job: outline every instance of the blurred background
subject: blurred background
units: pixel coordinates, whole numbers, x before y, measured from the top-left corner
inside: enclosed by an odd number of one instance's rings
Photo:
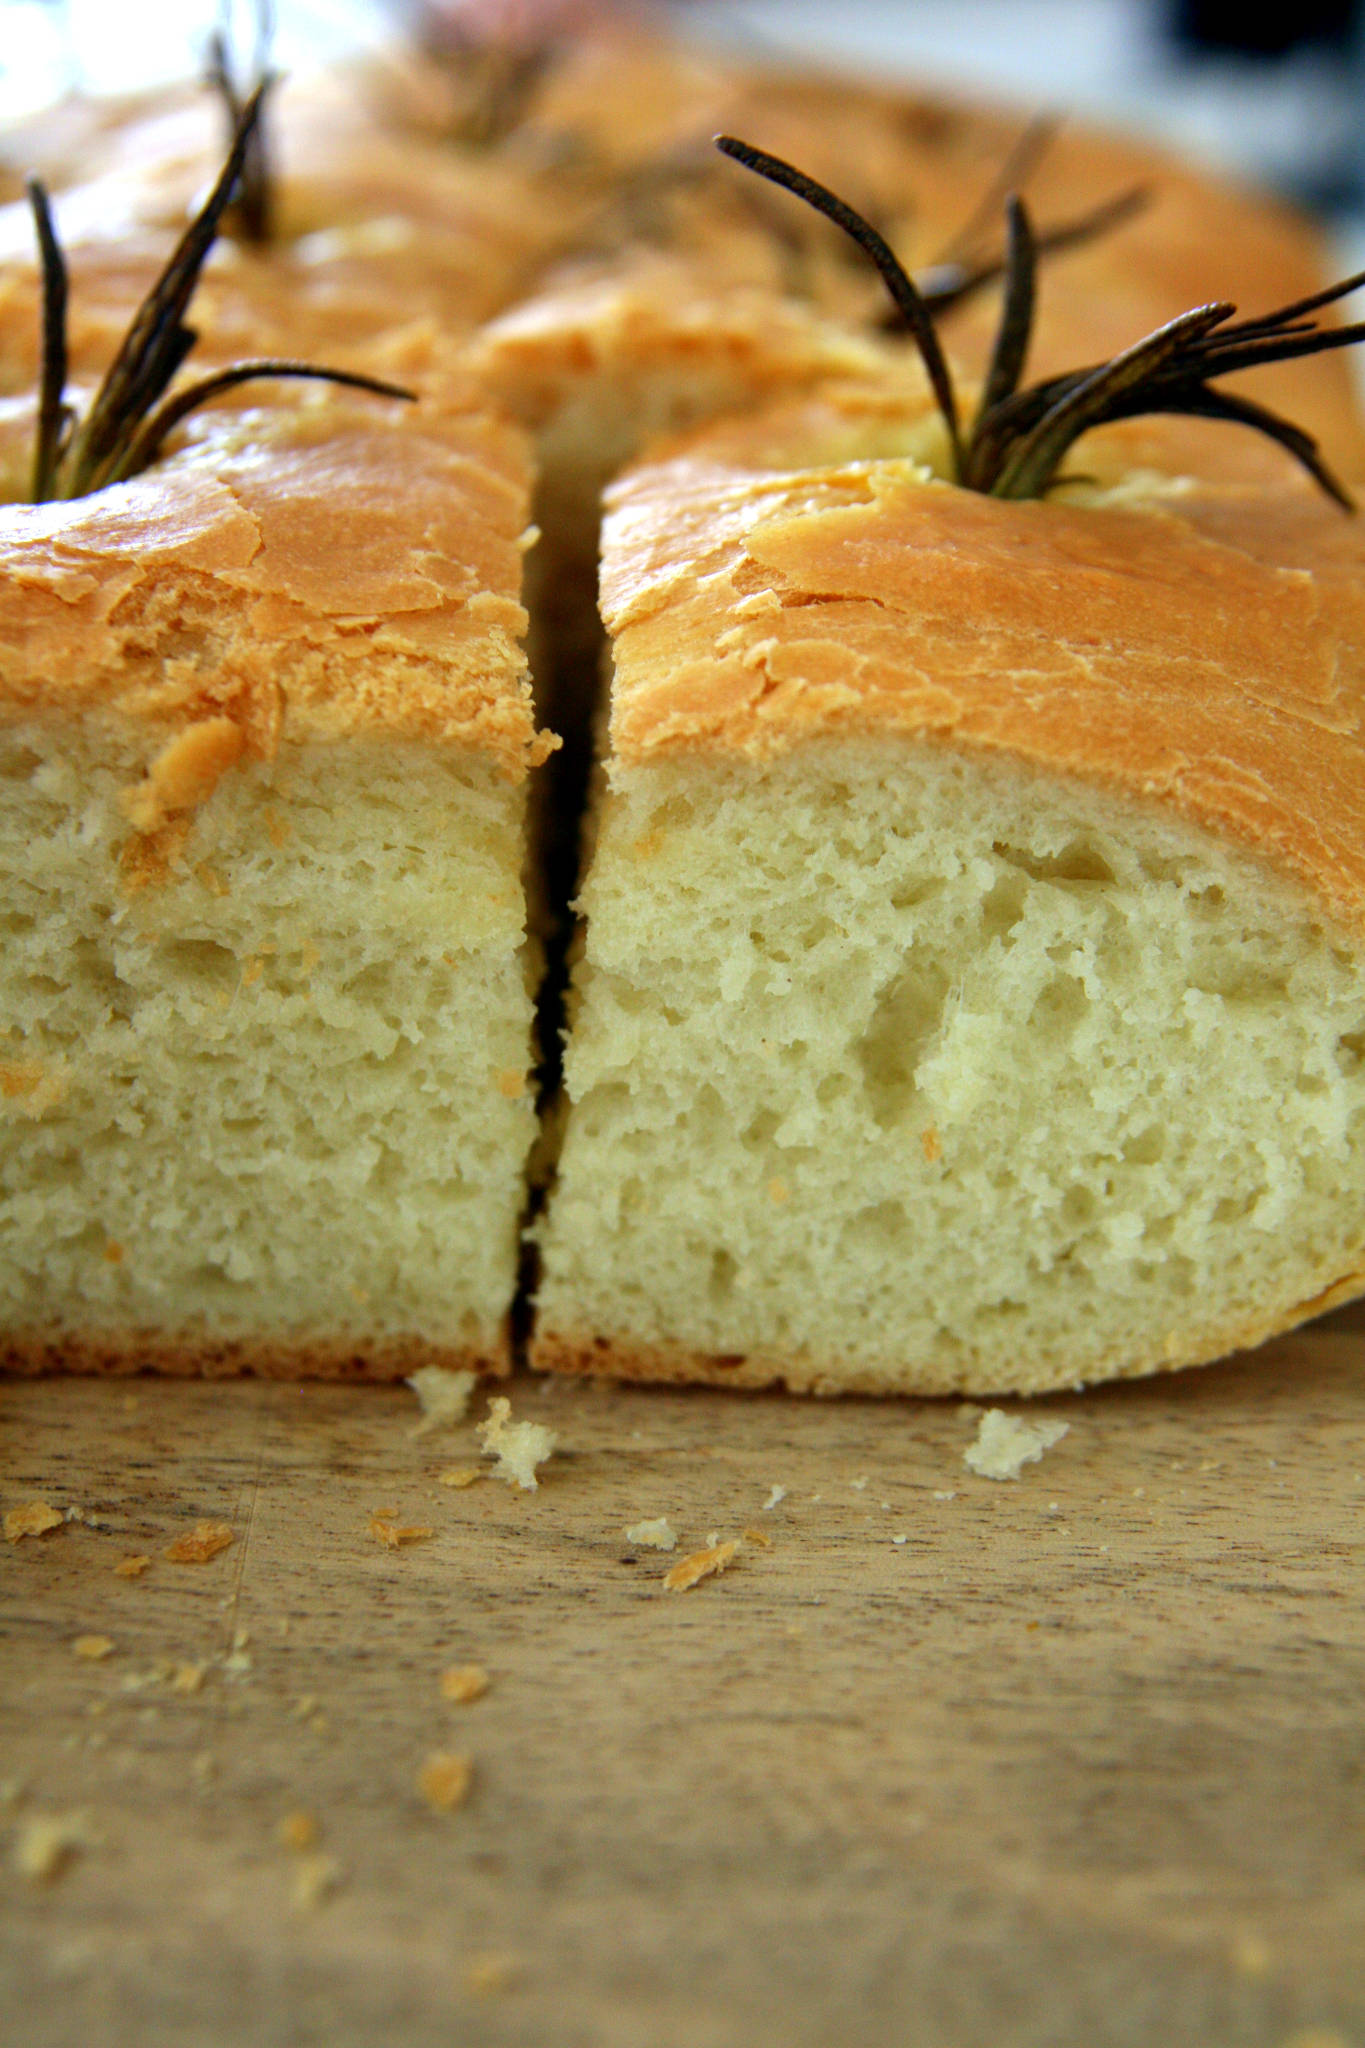
[[[1344,269],[1365,266],[1365,0],[1305,0],[1255,9],[1245,0],[832,0],[682,0],[659,10],[693,34],[753,51],[805,53],[1017,100],[1031,109],[1062,109],[1161,137],[1212,165],[1270,186],[1330,220]],[[104,0],[0,0],[0,119],[32,110],[71,90],[120,91],[198,71],[206,39],[223,11],[215,0],[140,0],[121,8]],[[281,67],[297,72],[336,53],[378,42],[403,14],[402,0],[276,0],[276,54]],[[235,14],[244,48],[251,45],[255,7],[240,0]],[[527,16],[536,0],[502,0]],[[468,0],[484,16],[497,0]]]

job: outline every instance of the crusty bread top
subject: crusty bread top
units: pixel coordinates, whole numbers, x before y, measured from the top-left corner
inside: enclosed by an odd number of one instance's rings
[[[430,395],[412,406],[319,386],[262,386],[272,402],[193,415],[172,451],[141,476],[72,502],[0,506],[0,716],[67,714],[106,705],[173,730],[226,716],[240,726],[247,750],[267,755],[280,737],[329,740],[375,732],[467,747],[492,757],[509,777],[520,778],[551,743],[535,733],[522,639],[526,621],[519,597],[529,481],[526,453],[515,429]],[[11,499],[21,491],[31,443],[31,407],[0,407],[0,481]]]
[[[935,481],[907,450],[932,450],[936,431],[919,415],[879,429],[890,459],[849,459],[852,403],[809,401],[801,443],[792,409],[746,429],[732,423],[625,477],[613,491],[603,545],[603,610],[616,644],[610,744],[615,762],[630,765],[677,751],[764,759],[825,735],[881,731],[996,751],[1157,804],[1252,850],[1312,889],[1327,914],[1350,925],[1365,920],[1365,534],[1272,450],[1273,477],[1228,467],[1200,480],[1178,478],[1179,425],[1166,427],[1165,476],[1139,472],[1115,487],[1046,502],[1006,503]],[[1161,445],[1161,422],[1086,437],[1075,466],[1118,474],[1135,446],[1150,460]]]
[[[543,288],[491,322],[471,341],[466,360],[471,373],[494,400],[531,427],[542,427],[592,376],[658,372],[723,374],[729,394],[748,388],[759,400],[829,377],[890,377],[906,354],[902,346],[863,334],[758,289],[718,287],[706,267],[686,257],[640,248],[627,252],[603,271],[565,270],[547,280]]]

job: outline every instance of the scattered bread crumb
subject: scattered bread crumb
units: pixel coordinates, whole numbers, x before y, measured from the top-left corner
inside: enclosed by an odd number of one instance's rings
[[[993,1407],[980,1416],[975,1440],[964,1453],[964,1462],[979,1476],[995,1480],[1017,1480],[1024,1465],[1037,1461],[1069,1432],[1069,1424],[1047,1420],[1029,1421]]]
[[[552,1456],[557,1444],[557,1434],[542,1423],[512,1421],[510,1401],[504,1396],[490,1400],[487,1419],[475,1427],[486,1455],[497,1459],[496,1474],[523,1490],[537,1490],[536,1468]]]
[[[106,1635],[92,1633],[79,1635],[73,1641],[71,1647],[76,1657],[90,1661],[100,1661],[108,1657],[115,1649],[114,1640]]]
[[[476,1383],[476,1374],[467,1370],[457,1371],[434,1365],[421,1368],[405,1380],[415,1394],[422,1412],[421,1418],[412,1433],[417,1438],[443,1428],[452,1427],[464,1421]]]
[[[106,1519],[76,1504],[67,1506],[63,1512],[63,1518],[68,1523],[75,1523],[100,1531],[107,1530],[110,1525]]]
[[[869,1476],[863,1475],[849,1482],[852,1490],[865,1491],[869,1484]]]
[[[440,1674],[439,1685],[441,1698],[459,1704],[472,1703],[489,1690],[490,1678],[486,1668],[478,1664],[449,1667]]]
[[[655,1519],[638,1521],[627,1528],[624,1533],[627,1541],[643,1547],[654,1548],[663,1551],[673,1551],[677,1545],[677,1535],[665,1516]]]
[[[892,1544],[898,1547],[906,1545],[909,1537],[905,1534],[896,1534],[891,1537]]]
[[[731,1564],[741,1548],[738,1539],[724,1542],[713,1542],[708,1548],[691,1554],[677,1563],[665,1574],[663,1582],[668,1591],[686,1591],[706,1578],[723,1573]]]
[[[762,1505],[762,1511],[770,1512],[787,1497],[788,1488],[774,1483],[770,1488],[768,1497]]]
[[[206,1664],[186,1661],[176,1664],[169,1680],[170,1689],[177,1694],[186,1695],[196,1694],[202,1689],[207,1669]]]
[[[465,1987],[472,1996],[483,1998],[499,1995],[511,1988],[521,1973],[520,1960],[511,1954],[491,1952],[472,1957],[466,1967],[464,1975]]]
[[[277,1837],[282,1847],[297,1852],[307,1851],[315,1847],[319,1839],[319,1829],[316,1816],[306,1809],[295,1809],[284,1816],[278,1824]]]
[[[294,1909],[301,1912],[314,1911],[340,1887],[342,1876],[340,1865],[334,1857],[325,1853],[314,1852],[301,1855],[296,1867],[292,1895]]]
[[[765,1531],[751,1525],[745,1527],[741,1532],[742,1540],[752,1542],[764,1548],[772,1548],[772,1539]]]
[[[368,1532],[374,1539],[388,1548],[395,1549],[427,1539],[435,1533],[430,1525],[399,1525],[394,1521],[394,1510],[378,1509],[371,1512],[368,1522]]]
[[[1231,1961],[1238,1974],[1251,1978],[1262,1978],[1268,1974],[1271,1964],[1271,1956],[1268,1944],[1259,1936],[1248,1928],[1236,1931],[1230,1946]]]
[[[416,1784],[418,1792],[433,1812],[444,1813],[454,1811],[463,1804],[468,1795],[472,1777],[472,1763],[470,1758],[460,1753],[448,1751],[432,1751],[417,1773]]]
[[[19,1831],[13,1850],[13,1864],[18,1873],[35,1883],[50,1883],[62,1874],[76,1854],[90,1845],[87,1825],[79,1815],[33,1817]]]
[[[447,1487],[462,1489],[468,1488],[484,1476],[482,1470],[475,1466],[451,1467],[437,1475],[437,1483]]]
[[[133,1554],[122,1559],[112,1568],[115,1575],[125,1579],[135,1579],[141,1577],[150,1566],[152,1559],[148,1554]]]
[[[18,1508],[6,1511],[4,1518],[5,1538],[13,1544],[25,1538],[41,1536],[64,1525],[66,1516],[43,1499],[33,1499]]]
[[[235,1539],[235,1533],[228,1524],[201,1520],[195,1524],[193,1531],[174,1540],[163,1553],[171,1562],[201,1564],[209,1561],[231,1546]]]

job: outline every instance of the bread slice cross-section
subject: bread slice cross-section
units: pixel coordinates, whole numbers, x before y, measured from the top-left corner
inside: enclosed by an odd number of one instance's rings
[[[614,649],[610,733],[583,901],[587,933],[572,1000],[560,1174],[543,1224],[535,1361],[559,1369],[835,1391],[1035,1391],[1195,1362],[1249,1343],[1365,1286],[1365,549],[1354,522],[1244,438],[1222,476],[1182,477],[1177,442],[1150,421],[1088,438],[1082,465],[1096,478],[1043,502],[1003,503],[937,480],[937,422],[830,395],[768,420],[714,430],[627,476],[615,491],[604,543],[604,609]]]
[[[275,404],[201,415],[153,470],[84,499],[0,511],[0,857],[5,867],[0,1067],[0,1357],[7,1366],[386,1375],[426,1362],[505,1368],[532,1111],[530,968],[522,871],[528,769],[546,751],[530,712],[519,592],[529,473],[514,430],[445,402],[432,382],[414,407],[298,389]],[[20,495],[31,419],[15,416],[4,438],[10,496]]]

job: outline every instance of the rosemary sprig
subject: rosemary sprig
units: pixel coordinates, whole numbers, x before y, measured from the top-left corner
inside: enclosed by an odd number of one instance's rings
[[[547,27],[543,33],[524,36],[488,32],[451,18],[452,10],[418,1],[414,38],[423,55],[444,70],[459,97],[449,126],[452,141],[482,151],[503,143],[526,122],[541,82],[563,56],[563,39]]]
[[[1309,316],[1365,285],[1365,271],[1255,319],[1233,322],[1236,307],[1226,300],[1190,310],[1107,361],[1020,389],[1033,322],[1036,263],[1043,239],[1035,235],[1022,200],[1012,196],[1006,202],[1008,235],[1003,313],[980,403],[965,437],[950,372],[934,328],[933,311],[882,237],[835,194],[782,160],[724,135],[716,145],[732,159],[797,195],[845,230],[872,258],[919,349],[951,443],[952,480],[977,491],[1010,499],[1041,497],[1053,486],[1069,449],[1090,428],[1126,418],[1163,413],[1208,418],[1251,427],[1275,440],[1347,511],[1354,503],[1307,432],[1256,402],[1213,388],[1213,380],[1246,369],[1365,341],[1365,323],[1325,329],[1315,326]]]
[[[408,389],[367,375],[288,360],[263,359],[235,363],[167,397],[168,388],[198,339],[184,319],[251,143],[269,81],[262,81],[244,106],[231,149],[213,188],[135,316],[83,420],[65,400],[67,276],[45,189],[37,179],[27,181],[43,275],[41,388],[31,494],[33,503],[77,498],[137,474],[156,459],[168,434],[191,412],[236,385],[264,377],[313,378],[410,402],[416,395]]]
[[[273,183],[265,123],[256,121],[242,164],[238,187],[231,205],[242,239],[253,246],[265,246],[272,240],[274,220]],[[250,97],[236,84],[229,49],[230,0],[223,0],[219,24],[209,39],[206,64],[206,83],[220,96],[227,118],[228,146],[232,146]],[[268,55],[274,32],[273,0],[256,0],[256,45],[252,67],[256,92],[267,92],[278,80],[268,67]]]
[[[965,220],[929,265],[916,274],[921,294],[936,312],[948,311],[1006,274],[1009,253],[978,253],[1012,194],[1020,193],[1053,142],[1062,123],[1056,115],[1044,112],[1031,120],[1009,150],[988,187]],[[1151,202],[1148,188],[1135,185],[1071,218],[1040,228],[1033,237],[1038,255],[1050,255],[1098,238],[1140,213]],[[903,325],[895,309],[888,310],[885,328],[894,331]]]

